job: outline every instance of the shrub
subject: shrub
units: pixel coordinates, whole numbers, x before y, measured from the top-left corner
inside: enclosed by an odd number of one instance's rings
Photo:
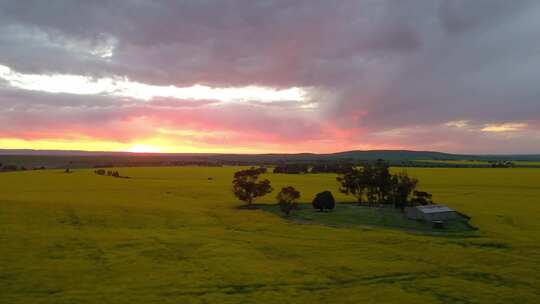
[[[107,172],[103,169],[99,169],[94,172],[98,175],[105,175],[106,173]]]
[[[326,209],[329,210],[333,210],[335,206],[335,200],[331,192],[329,191],[324,191],[319,193],[318,193],[312,202],[313,207],[318,210],[322,212]]]

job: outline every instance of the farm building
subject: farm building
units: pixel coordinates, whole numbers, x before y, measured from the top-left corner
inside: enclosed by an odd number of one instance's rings
[[[409,207],[405,208],[405,214],[407,218],[417,220],[434,221],[459,220],[459,219],[466,220],[470,219],[466,216],[444,205],[426,205],[422,206]]]

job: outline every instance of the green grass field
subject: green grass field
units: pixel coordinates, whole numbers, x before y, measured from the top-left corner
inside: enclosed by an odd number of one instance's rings
[[[465,237],[472,236],[476,229],[463,220],[447,221],[445,229],[434,229],[431,222],[414,221],[406,218],[400,210],[392,207],[381,208],[362,206],[350,203],[345,203],[337,204],[332,212],[318,212],[314,210],[311,204],[304,203],[299,205],[298,209],[287,217],[282,212],[277,205],[259,205],[263,209],[278,214],[291,221],[303,223],[317,224],[321,224],[333,227],[354,227],[379,229],[380,228],[391,228],[403,230],[413,233],[426,233],[445,236],[461,234]]]
[[[345,303],[540,303],[540,169],[409,169],[408,173],[421,179],[421,190],[432,191],[437,202],[446,204],[471,216],[471,224],[480,229],[469,235],[435,236],[408,232],[399,229],[358,225],[339,227],[290,221],[274,213],[261,210],[241,210],[230,192],[232,173],[239,168],[132,168],[120,169],[120,173],[132,178],[120,179],[96,175],[90,170],[79,170],[71,174],[48,170],[0,174],[0,303]],[[335,176],[330,174],[290,175],[267,175],[276,190],[290,184],[302,192],[302,202],[309,203],[317,191],[333,190],[338,201],[353,201],[336,192]],[[275,192],[255,203],[274,203]]]

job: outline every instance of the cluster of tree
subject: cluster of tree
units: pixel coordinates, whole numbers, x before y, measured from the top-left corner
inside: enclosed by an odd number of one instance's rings
[[[99,169],[94,171],[95,174],[105,176],[111,176],[117,178],[127,178],[129,177],[120,175],[119,171],[115,171],[109,170]]]
[[[415,204],[427,204],[431,202],[431,194],[424,192],[415,192],[415,190],[418,184],[418,180],[409,176],[406,172],[391,174],[388,163],[381,161],[374,164],[364,164],[363,166],[351,168],[349,171],[337,177],[340,187],[340,191],[345,194],[355,196],[359,204],[367,203],[370,206],[385,204],[392,204],[397,208],[403,209],[405,206]],[[415,199],[409,200],[414,191],[415,195]]]
[[[291,211],[298,208],[297,200],[301,197],[300,192],[291,186],[282,188],[277,197],[277,201],[281,211],[287,216],[289,215]],[[324,212],[324,210],[333,210],[335,206],[335,199],[330,191],[324,191],[317,194],[313,200],[312,203],[313,208],[319,210],[320,212]]]
[[[406,172],[391,174],[388,163],[381,160],[374,164],[367,164],[357,167],[352,167],[337,177],[342,193],[355,196],[359,204],[365,204],[372,206],[384,204],[393,205],[397,208],[403,209],[407,206],[426,205],[433,203],[431,193],[416,190],[418,180],[409,176]],[[263,196],[273,191],[269,179],[259,179],[260,175],[267,172],[266,168],[252,168],[239,171],[234,174],[233,185],[233,193],[238,199],[245,202],[250,206],[255,198]],[[282,187],[276,198],[281,211],[287,215],[298,207],[298,201],[301,193],[292,186]],[[317,194],[312,203],[312,207],[320,211],[335,209],[335,199],[330,191],[324,191]]]
[[[307,164],[282,164],[284,165],[279,165],[274,168],[273,173],[298,174],[307,173],[308,173],[311,167]]]
[[[267,172],[266,168],[257,168],[251,167],[251,168],[239,171],[234,174],[233,185],[232,190],[235,196],[240,200],[246,202],[248,206],[251,206],[254,199],[265,195],[273,191],[269,179],[259,179],[261,174]],[[288,216],[290,212],[298,208],[298,201],[301,195],[300,192],[290,185],[286,187],[283,187],[276,197],[277,203],[281,211]],[[328,210],[333,210],[335,206],[335,199],[330,191],[324,191],[318,194],[317,194],[312,203],[314,208],[321,211]]]

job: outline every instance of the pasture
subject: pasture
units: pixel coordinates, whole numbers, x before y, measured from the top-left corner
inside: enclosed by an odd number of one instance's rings
[[[540,303],[540,169],[451,169],[417,168],[406,170],[420,180],[420,189],[433,193],[436,202],[445,204],[471,216],[471,224],[480,230],[464,235],[435,236],[391,228],[358,225],[339,227],[314,223],[289,221],[274,213],[261,210],[241,210],[230,191],[232,175],[239,167],[180,167],[176,168],[119,168],[120,173],[131,178],[125,179],[94,175],[93,170],[78,170],[68,175],[59,170],[0,173],[0,303],[329,303]],[[308,204],[317,192],[331,189],[338,202],[350,202],[354,199],[338,193],[334,174],[285,175],[281,174],[266,174],[275,189],[273,193],[257,200],[257,204],[274,204],[277,190],[290,184],[302,192],[301,202]]]

